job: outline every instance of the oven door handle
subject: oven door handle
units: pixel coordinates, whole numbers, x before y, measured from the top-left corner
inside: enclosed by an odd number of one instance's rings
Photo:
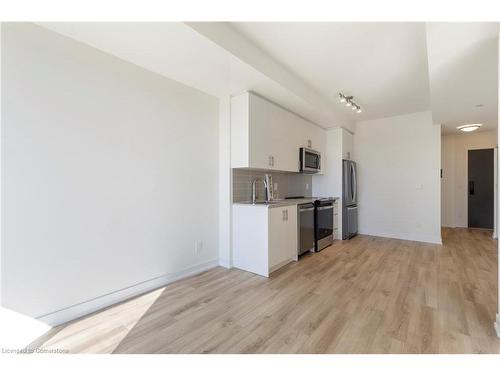
[[[299,212],[306,212],[313,211],[314,209],[314,207],[310,207],[312,208],[300,209],[299,208]]]
[[[318,211],[321,211],[329,209],[333,209],[333,205],[328,205],[330,206],[325,206],[317,208]]]

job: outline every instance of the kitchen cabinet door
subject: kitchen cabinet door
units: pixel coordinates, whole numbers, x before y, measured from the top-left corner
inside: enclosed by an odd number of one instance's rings
[[[297,258],[297,217],[296,206],[291,206],[270,208],[268,212],[269,238],[269,268],[271,272],[280,267]]]
[[[343,129],[342,130],[342,159],[349,160],[353,160],[353,138],[352,134]]]
[[[249,113],[250,121],[249,125],[250,143],[249,151],[250,167],[260,169],[265,169],[283,171],[298,172],[298,147],[293,143],[294,137],[290,136],[295,128],[294,121],[296,116],[285,110],[255,95],[250,95],[249,99],[250,107]]]
[[[287,238],[287,253],[288,259],[297,260],[298,254],[298,234],[297,211],[297,206],[293,206],[288,208],[287,218],[286,225],[286,233],[285,237]]]
[[[280,140],[277,128],[280,122],[279,113],[276,107],[271,105],[264,100],[254,95],[249,95],[249,166],[252,168],[261,169],[276,170],[277,158],[277,146]]]

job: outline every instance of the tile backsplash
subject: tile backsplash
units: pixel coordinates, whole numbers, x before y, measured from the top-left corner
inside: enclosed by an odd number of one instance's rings
[[[266,172],[247,169],[233,169],[233,202],[251,201],[252,195],[252,183],[255,178],[259,178],[263,180],[266,173],[271,173],[274,185],[278,187],[274,191],[275,198],[284,198],[290,196],[312,196],[312,176],[302,174],[271,171]],[[263,200],[265,196],[263,184],[259,182],[256,186],[258,200]]]

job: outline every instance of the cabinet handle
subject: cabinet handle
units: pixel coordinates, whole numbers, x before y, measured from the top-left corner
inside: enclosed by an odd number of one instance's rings
[[[284,210],[282,210],[282,220],[284,221],[288,221],[288,209]]]

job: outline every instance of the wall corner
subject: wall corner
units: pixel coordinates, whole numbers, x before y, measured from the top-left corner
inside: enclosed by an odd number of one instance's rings
[[[496,314],[496,320],[494,324],[495,330],[498,338],[499,337],[500,339],[500,313],[498,314]]]

